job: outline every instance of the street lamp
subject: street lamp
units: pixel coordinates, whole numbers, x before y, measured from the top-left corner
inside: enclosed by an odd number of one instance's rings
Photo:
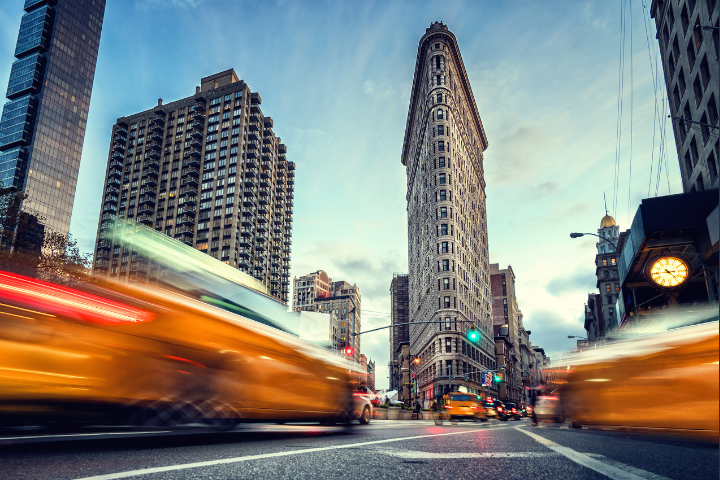
[[[595,236],[609,243],[614,247],[615,251],[619,251],[619,249],[616,243],[609,239],[603,237],[596,234],[590,233],[583,233],[573,232],[575,233],[570,233],[570,237],[573,238],[578,238],[587,235]]]

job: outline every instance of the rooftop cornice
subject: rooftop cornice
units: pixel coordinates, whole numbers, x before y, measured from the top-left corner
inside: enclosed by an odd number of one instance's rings
[[[424,80],[422,73],[425,66],[425,57],[424,53],[427,45],[440,38],[450,40],[450,49],[458,68],[460,75],[460,80],[468,100],[471,104],[472,115],[479,133],[483,152],[488,146],[488,142],[479,114],[475,100],[459,49],[458,43],[453,33],[446,29],[429,28],[419,42],[418,50],[411,94],[411,98],[405,132],[401,162],[405,165],[409,163],[407,158],[413,124],[414,114],[418,101],[418,97],[422,88],[420,82]]]

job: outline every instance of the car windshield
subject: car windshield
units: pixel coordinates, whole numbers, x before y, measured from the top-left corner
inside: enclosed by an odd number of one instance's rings
[[[472,395],[455,395],[451,396],[451,401],[474,401],[476,400],[476,396]]]

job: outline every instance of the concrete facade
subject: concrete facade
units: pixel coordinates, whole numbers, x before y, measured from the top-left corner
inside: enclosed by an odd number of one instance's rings
[[[284,303],[288,301],[294,189],[294,163],[286,160],[286,148],[274,134],[272,118],[262,115],[260,95],[251,92],[231,69],[202,79],[194,95],[166,105],[160,99],[154,108],[118,119],[112,130],[93,267],[94,273],[131,281],[137,280],[152,281],[162,273],[144,257],[118,243],[114,237],[115,219],[122,219],[144,224],[199,250],[254,277],[265,285],[272,296]]]
[[[718,144],[718,112],[720,108],[720,76],[718,66],[718,51],[720,47],[718,37],[718,0],[653,0],[650,9],[651,16],[655,21],[670,109],[673,116],[715,126],[714,128],[673,119],[673,128],[682,177],[684,193],[719,187],[718,162],[720,155]],[[712,26],[716,29],[703,29]]]
[[[293,280],[293,296],[292,309],[298,311],[334,312],[337,317],[338,324],[336,336],[337,343],[336,348],[341,351],[348,347],[353,347],[353,360],[360,363],[361,357],[360,347],[361,343],[361,336],[355,336],[353,341],[350,334],[352,330],[353,320],[353,308],[355,317],[355,332],[359,333],[361,329],[361,297],[359,288],[344,281],[333,281],[325,271],[319,270]]]

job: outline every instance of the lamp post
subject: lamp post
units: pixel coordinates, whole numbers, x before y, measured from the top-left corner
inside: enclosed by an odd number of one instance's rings
[[[587,235],[595,236],[611,244],[617,253],[618,251],[619,253],[619,249],[617,245],[617,244],[609,239],[602,237],[596,234],[590,233],[583,233],[573,232],[575,233],[570,233],[570,237],[573,238],[578,238]]]

